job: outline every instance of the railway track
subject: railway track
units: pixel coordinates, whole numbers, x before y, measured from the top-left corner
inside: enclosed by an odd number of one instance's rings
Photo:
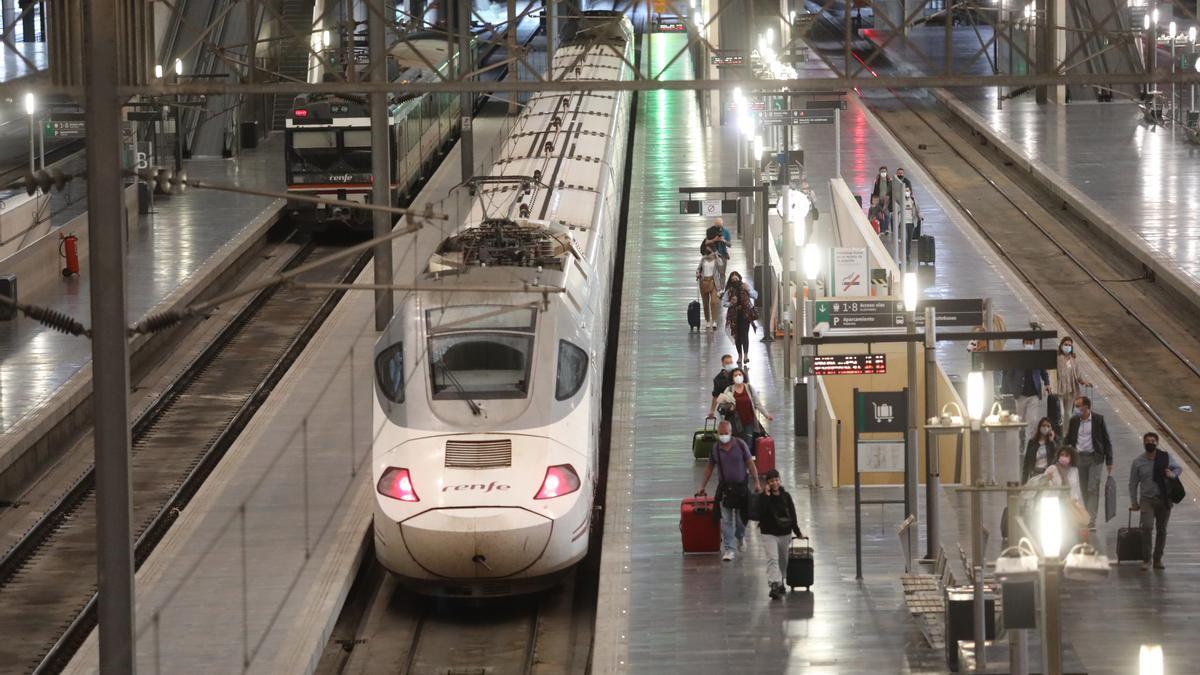
[[[139,566],[145,559],[296,358],[344,293],[277,287],[260,291],[157,401],[132,426],[133,517],[136,561]],[[0,633],[6,637],[0,645],[0,673],[54,672],[62,669],[94,625],[96,543],[93,470],[90,466],[58,501],[0,560]],[[310,271],[302,281],[339,282],[352,280],[366,262],[366,256]],[[284,268],[290,268],[338,249],[309,242],[300,246]],[[91,454],[91,435],[81,440]]]
[[[1092,233],[1092,225],[1071,210],[1033,178],[1011,166],[976,133],[921,92],[891,92],[891,98],[866,98],[862,100],[924,169],[1005,262],[1035,292],[1077,342],[1084,344],[1102,367],[1156,425],[1195,465],[1200,463],[1200,418],[1180,408],[1200,400],[1200,318],[1169,290],[1157,284],[1139,262]]]
[[[559,586],[539,594],[510,598],[469,601],[430,598],[414,594],[382,570],[370,552],[317,669],[318,675],[343,675],[387,672],[408,675],[456,673],[486,673],[490,675],[564,675],[586,672],[590,655],[592,612],[580,610],[589,603],[578,601],[577,572],[572,572]]]

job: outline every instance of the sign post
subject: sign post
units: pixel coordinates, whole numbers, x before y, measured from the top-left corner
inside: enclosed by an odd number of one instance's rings
[[[908,512],[907,490],[905,499],[862,499],[861,473],[872,473],[905,471],[906,458],[908,451],[908,437],[906,433],[908,390],[883,392],[862,392],[856,387],[853,392],[854,414],[854,475],[856,580],[862,580],[862,505],[904,504]],[[863,433],[894,434],[891,439],[872,439],[864,441],[860,438]],[[906,570],[911,564],[906,559]]]

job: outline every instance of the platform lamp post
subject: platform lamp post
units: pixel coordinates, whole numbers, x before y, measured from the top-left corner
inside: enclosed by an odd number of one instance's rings
[[[1164,665],[1163,650],[1161,645],[1153,644],[1142,644],[1139,650],[1139,668],[1138,675],[1165,675]]]
[[[1043,672],[1047,675],[1062,675],[1061,604],[1059,594],[1060,556],[1063,536],[1063,518],[1060,501],[1057,495],[1047,495],[1040,498],[1039,517],[1039,537],[1044,560],[1041,569],[1043,619],[1041,623],[1042,635]]]
[[[798,341],[802,335],[811,335],[814,321],[814,309],[811,305],[815,300],[818,279],[820,275],[822,253],[817,244],[809,242],[803,249],[803,269],[806,281],[806,291],[802,300],[803,315],[802,320],[803,329],[797,336]],[[806,385],[808,454],[810,488],[815,488],[820,486],[817,476],[817,454],[815,441],[816,433],[815,376],[803,374],[802,355],[799,369]],[[811,345],[808,350],[816,350]]]
[[[183,134],[181,108],[181,102],[180,97],[176,94],[173,116],[175,130],[174,137],[175,172],[178,176],[182,171],[183,167],[182,163],[183,155]],[[179,85],[183,72],[183,61],[179,58],[175,58],[174,65],[175,83]]]
[[[1197,69],[1200,69],[1200,60],[1195,60],[1197,36],[1197,26],[1194,25],[1188,28],[1188,40],[1190,47],[1190,52],[1193,56],[1193,61]],[[1194,81],[1190,86],[1190,100],[1189,111],[1194,111],[1196,107],[1195,91],[1196,87]]]
[[[28,117],[29,147],[29,174],[34,174],[36,170],[35,159],[36,155],[35,148],[35,130],[36,96],[31,92],[27,92],[24,97],[24,105],[25,111]]]
[[[904,496],[906,508],[906,517],[912,517],[912,524],[907,530],[909,559],[905,565],[911,567],[911,557],[916,556],[919,544],[918,511],[918,478],[919,472],[918,449],[918,423],[917,372],[921,364],[917,359],[917,343],[911,339],[906,343],[907,355],[907,436],[904,479],[905,483]],[[916,321],[915,314],[919,299],[919,287],[918,276],[915,271],[905,272],[903,280],[903,301],[907,334],[911,337],[916,333]]]
[[[983,541],[981,491],[972,489],[970,506],[972,545],[972,561],[974,584],[974,648],[976,659],[976,672],[986,672],[986,600],[984,596],[984,580]],[[984,403],[984,374],[980,371],[970,371],[967,378],[967,404],[970,428],[970,440],[971,462],[970,469],[971,487],[979,488],[982,458],[981,446]]]

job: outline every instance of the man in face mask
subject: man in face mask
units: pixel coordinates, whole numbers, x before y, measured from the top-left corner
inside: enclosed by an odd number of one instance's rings
[[[872,195],[880,198],[881,202],[886,198],[889,205],[893,195],[892,192],[892,183],[888,177],[888,170],[886,166],[881,166],[874,183]]]
[[[1162,561],[1167,533],[1167,527],[1172,505],[1171,500],[1167,497],[1166,478],[1177,478],[1182,472],[1182,467],[1169,456],[1167,452],[1158,447],[1159,438],[1156,433],[1150,432],[1143,436],[1144,452],[1135,457],[1131,466],[1129,487],[1131,502],[1130,510],[1140,512],[1140,526],[1143,531],[1143,571],[1151,568],[1150,532],[1153,528],[1155,534],[1152,557],[1154,569],[1165,569]]]
[[[1004,393],[1014,397],[1015,405],[1015,412],[1025,424],[1025,438],[1034,438],[1037,433],[1043,396],[1050,394],[1050,378],[1047,370],[1037,369],[1005,371],[1002,385]],[[1027,340],[1022,343],[1025,350],[1035,350],[1037,345],[1034,340]]]
[[[735,367],[733,357],[729,354],[724,354],[721,360],[722,368],[713,379],[712,399],[707,416],[708,419],[715,419],[715,414],[719,396],[726,391],[727,388],[733,384],[731,374]]]
[[[748,478],[753,476],[755,492],[760,492],[762,488],[755,464],[749,449],[743,441],[732,436],[731,424],[723,420],[718,426],[718,440],[710,456],[698,493],[703,493],[715,468],[718,473],[718,485],[715,497],[721,509],[722,548],[724,561],[733,561],[737,551],[745,549],[745,518],[749,497]]]
[[[1103,416],[1092,412],[1090,397],[1080,396],[1075,399],[1074,408],[1075,413],[1070,422],[1064,444],[1078,448],[1080,480],[1084,491],[1085,505],[1090,515],[1089,529],[1095,530],[1095,520],[1099,502],[1100,487],[1105,474],[1101,465],[1107,466],[1107,473],[1111,475],[1113,464],[1113,453],[1111,441]]]

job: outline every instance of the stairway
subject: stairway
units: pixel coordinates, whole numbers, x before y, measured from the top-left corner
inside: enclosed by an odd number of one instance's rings
[[[315,0],[282,0],[280,10],[281,16],[279,20],[291,30],[281,29],[279,33],[283,39],[281,53],[278,63],[278,71],[283,77],[307,82],[310,52],[292,36],[299,36],[307,43],[312,30]],[[287,94],[274,96],[272,112],[271,130],[280,130],[284,128],[286,118],[292,107],[294,96]]]

